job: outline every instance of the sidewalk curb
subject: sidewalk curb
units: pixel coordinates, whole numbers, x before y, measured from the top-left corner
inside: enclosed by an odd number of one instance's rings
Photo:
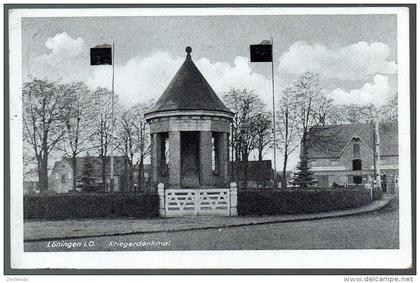
[[[48,237],[33,239],[27,239],[23,242],[38,242],[47,241],[66,240],[88,238],[95,238],[115,236],[121,236],[141,234],[166,233],[191,231],[215,229],[232,228],[246,226],[262,225],[267,224],[282,223],[299,222],[342,217],[365,214],[376,211],[382,208],[391,202],[396,196],[388,199],[380,206],[356,212],[352,212],[353,209],[338,211],[343,213],[336,214],[316,216],[312,217],[307,214],[306,217],[302,216],[302,218],[290,219],[277,219],[253,222],[234,224],[213,225],[201,227],[191,227],[183,228],[167,229],[148,231],[140,231],[118,232],[107,233],[87,235],[83,235],[60,237]]]

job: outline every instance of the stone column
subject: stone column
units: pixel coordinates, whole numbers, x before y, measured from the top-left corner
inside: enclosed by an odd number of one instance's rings
[[[226,187],[228,180],[228,165],[229,157],[228,138],[228,134],[224,132],[220,133],[219,140],[219,172],[221,180],[221,184]]]
[[[170,131],[169,134],[169,185],[169,189],[180,188],[181,180],[181,139],[179,131]]]
[[[200,161],[200,185],[203,186],[211,186],[212,166],[212,132],[208,131],[201,131],[200,134],[200,147],[199,151],[200,155],[199,157]]]
[[[153,133],[151,139],[151,156],[152,176],[152,185],[155,189],[157,185],[159,180],[160,171],[161,151],[161,138],[160,134],[156,133]]]

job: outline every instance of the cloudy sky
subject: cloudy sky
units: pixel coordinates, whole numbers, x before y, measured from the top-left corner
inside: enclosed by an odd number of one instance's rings
[[[397,63],[396,16],[392,15],[289,15],[276,16],[263,16],[119,17],[59,18],[24,18],[22,24],[24,81],[33,77],[55,79],[66,81],[83,80],[92,88],[100,86],[111,87],[111,66],[89,66],[89,48],[99,44],[115,42],[115,76],[116,84],[115,89],[122,102],[128,105],[152,99],[158,99],[184,60],[186,46],[192,46],[192,58],[219,96],[232,87],[252,89],[269,105],[271,100],[271,65],[267,63],[249,63],[249,45],[274,37],[274,66],[276,87],[278,91],[306,71],[315,71],[321,75],[322,85],[336,104],[365,103],[383,104],[397,89]]]
[[[306,71],[320,72],[323,86],[336,103],[373,103],[379,105],[396,91],[397,52],[396,39],[396,17],[392,15],[341,15],[337,16],[316,15],[312,16],[237,16],[189,17],[113,17],[91,18],[24,18],[23,23],[23,38],[24,80],[32,77],[68,80],[84,80],[91,87],[110,86],[111,71],[109,66],[89,66],[89,48],[98,44],[115,42],[116,91],[125,103],[130,104],[159,97],[185,58],[185,46],[191,45],[193,59],[219,96],[232,87],[253,89],[269,104],[271,93],[270,76],[271,66],[266,63],[250,63],[248,58],[249,44],[258,43],[265,39],[274,38],[275,82],[278,90]]]

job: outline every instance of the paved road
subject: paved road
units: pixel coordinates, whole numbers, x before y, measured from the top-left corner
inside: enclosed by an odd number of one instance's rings
[[[399,248],[398,227],[398,209],[392,204],[379,211],[361,215],[309,221],[256,225],[222,229],[213,229],[164,233],[157,233],[80,239],[52,242],[31,242],[25,243],[25,251],[81,251],[98,250],[102,251],[121,250],[218,250],[229,249],[234,250],[289,249],[395,249]],[[123,246],[130,244],[135,246]]]

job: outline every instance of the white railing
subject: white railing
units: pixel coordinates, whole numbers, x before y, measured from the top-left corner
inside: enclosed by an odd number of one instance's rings
[[[170,189],[164,190],[163,185],[160,186],[158,191],[160,196],[160,215],[168,217],[181,216],[192,216],[211,215],[228,216],[236,215],[236,187],[228,189]]]

